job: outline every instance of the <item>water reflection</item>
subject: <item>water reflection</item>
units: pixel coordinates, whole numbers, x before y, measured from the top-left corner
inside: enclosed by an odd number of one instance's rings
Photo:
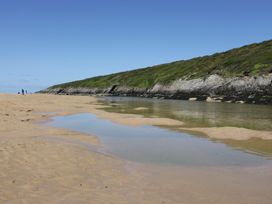
[[[109,107],[103,109],[110,112],[141,114],[148,117],[165,117],[180,120],[186,123],[184,127],[222,127],[227,126],[247,128],[257,130],[265,130],[272,131],[272,106],[264,105],[240,104],[216,103],[195,102],[175,100],[162,100],[126,97],[107,97],[98,99],[100,103]],[[267,140],[252,138],[253,139],[247,140],[215,139],[215,141],[223,143],[234,148],[240,149],[244,151],[271,157],[272,155],[272,140]],[[195,132],[191,132],[192,135],[206,137],[203,134]],[[174,131],[180,131],[182,130],[176,129]],[[169,127],[163,127],[166,128],[171,128]],[[171,127],[172,130],[175,128]]]
[[[112,112],[141,114],[150,117],[154,116],[171,118],[185,122],[187,127],[212,127],[216,126],[219,127],[224,126],[241,127],[258,130],[272,130],[272,106],[268,105],[237,104],[196,102],[177,100],[163,100],[139,98],[123,97],[105,97],[99,99],[99,102],[110,107],[104,109],[111,112]],[[140,107],[144,107],[147,109],[136,109]]]
[[[150,126],[145,126],[135,127],[117,124],[114,123],[108,120],[96,118],[96,115],[86,114],[80,114],[55,118],[47,124],[52,126],[65,128],[90,134],[95,135],[100,139],[106,152],[127,160],[145,163],[164,164],[190,166],[258,166],[264,164],[271,163],[271,161],[261,156],[246,153],[229,147],[224,144],[209,140],[205,138],[198,137],[194,137],[187,133],[177,132],[158,127]]]

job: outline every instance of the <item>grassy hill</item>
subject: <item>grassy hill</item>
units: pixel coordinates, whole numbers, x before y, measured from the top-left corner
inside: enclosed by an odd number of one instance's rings
[[[61,84],[49,88],[83,87],[94,88],[94,87],[103,88],[108,87],[114,84],[117,84],[121,86],[147,88],[154,86],[157,83],[164,84],[168,84],[172,81],[180,78],[185,79],[190,79],[206,77],[212,74],[217,74],[224,77],[241,76],[249,75],[250,76],[265,74],[272,72],[272,40],[252,44],[220,53],[218,53],[208,56],[199,57],[188,60],[175,61],[175,62],[148,67],[140,69],[112,74],[104,76],[100,76],[72,82]]]

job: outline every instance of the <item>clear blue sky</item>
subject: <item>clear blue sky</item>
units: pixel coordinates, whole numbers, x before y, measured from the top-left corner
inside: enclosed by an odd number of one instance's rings
[[[0,92],[15,92],[22,88],[34,91],[54,84],[131,69],[210,54],[247,44],[272,39],[272,0],[266,0],[0,0]]]

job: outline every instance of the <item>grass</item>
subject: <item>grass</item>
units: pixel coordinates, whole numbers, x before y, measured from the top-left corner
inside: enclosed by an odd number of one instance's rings
[[[267,74],[272,71],[272,40],[252,44],[220,53],[218,53],[208,56],[199,57],[188,60],[183,60],[139,69],[102,76],[94,77],[72,82],[56,85],[49,88],[83,87],[95,88],[105,88],[114,85],[118,85],[130,87],[145,88],[149,88],[158,83],[166,85],[177,79],[192,79],[204,77],[213,74],[217,74],[226,77],[242,76],[246,75],[253,76],[264,74]]]

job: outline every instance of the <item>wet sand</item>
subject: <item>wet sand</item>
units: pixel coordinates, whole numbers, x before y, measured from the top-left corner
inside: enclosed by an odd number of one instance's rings
[[[266,140],[272,140],[272,132],[270,131],[262,131],[252,130],[244,128],[232,127],[209,127],[207,128],[180,128],[181,130],[194,131],[203,133],[207,135],[208,137],[216,139],[223,139],[242,140],[247,140],[253,138],[258,138]]]
[[[197,203],[271,203],[272,197],[272,170],[271,166],[216,168],[193,168],[166,166],[145,166],[121,160],[95,151],[101,145],[95,136],[86,135],[61,129],[44,126],[41,122],[45,121],[56,115],[67,115],[77,113],[93,113],[99,117],[109,119],[114,122],[129,125],[169,125],[182,126],[182,122],[164,118],[144,118],[138,115],[110,113],[96,109],[102,106],[98,105],[95,97],[82,96],[26,95],[28,96],[0,94],[0,199],[0,203]],[[260,134],[271,135],[270,131]],[[239,137],[239,130],[236,135]]]

